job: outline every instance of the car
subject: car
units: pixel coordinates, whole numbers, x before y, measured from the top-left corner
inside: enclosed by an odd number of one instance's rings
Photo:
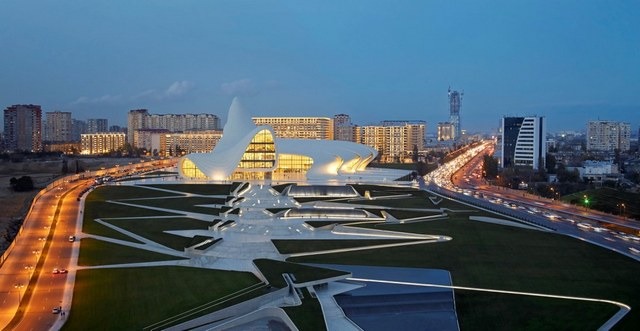
[[[74,242],[76,238],[76,237],[72,235],[73,236],[69,236],[68,239],[69,242]]]
[[[68,273],[68,270],[63,268],[61,269],[59,269],[59,273],[61,274],[65,274]]]
[[[61,271],[57,268],[54,268],[52,272],[54,274],[59,274],[60,272]]]
[[[59,314],[61,311],[62,310],[58,307],[54,307],[52,310],[52,313],[55,314]]]

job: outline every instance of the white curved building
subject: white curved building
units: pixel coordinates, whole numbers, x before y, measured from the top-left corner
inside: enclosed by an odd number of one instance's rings
[[[377,155],[377,150],[364,145],[346,141],[293,139],[276,138],[273,129],[269,126],[256,126],[249,115],[245,112],[238,99],[234,98],[229,110],[228,118],[222,137],[212,152],[186,155],[179,160],[178,167],[181,177],[189,179],[221,180],[302,179],[325,179],[342,175],[351,175],[363,170]]]

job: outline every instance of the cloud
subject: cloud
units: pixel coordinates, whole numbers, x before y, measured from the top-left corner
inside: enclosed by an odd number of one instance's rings
[[[253,96],[259,93],[258,89],[252,79],[240,79],[235,81],[221,84],[221,89],[224,94],[235,96]]]
[[[180,98],[186,95],[194,89],[195,85],[193,82],[183,80],[181,81],[176,81],[169,85],[167,88],[160,91],[156,89],[148,89],[128,96],[107,94],[100,97],[91,98],[84,96],[80,97],[71,103],[71,105],[87,105],[110,104],[114,104],[135,101],[161,101]]]
[[[186,94],[193,89],[194,85],[192,82],[186,81],[177,81],[173,83],[164,91],[163,96],[169,98],[174,97],[178,97],[182,96]]]
[[[72,105],[87,104],[111,104],[120,102],[123,98],[121,95],[113,95],[107,94],[99,97],[91,98],[84,96],[80,97],[74,101],[73,100]]]

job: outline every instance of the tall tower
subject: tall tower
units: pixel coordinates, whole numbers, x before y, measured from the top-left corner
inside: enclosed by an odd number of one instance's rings
[[[49,142],[66,142],[71,141],[72,125],[71,112],[53,111],[55,112],[45,112],[46,117],[45,134],[45,140]]]
[[[134,143],[134,131],[140,129],[148,129],[149,116],[150,116],[147,109],[136,109],[134,110],[130,110],[128,114],[127,141],[131,146],[136,147]]]
[[[10,151],[23,151],[38,152],[42,151],[42,111],[40,105],[15,105],[7,107],[4,111],[4,131],[6,140],[5,145],[6,149]]]
[[[460,112],[462,97],[464,92],[461,93],[457,91],[453,90],[453,92],[449,86],[448,92],[450,111],[450,118],[449,122],[453,125],[453,139],[457,140],[461,138],[461,133]]]

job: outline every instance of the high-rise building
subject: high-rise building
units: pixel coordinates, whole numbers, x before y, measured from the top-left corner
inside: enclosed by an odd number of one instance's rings
[[[448,141],[453,139],[454,135],[454,128],[451,122],[439,122],[437,125],[437,140],[440,141]]]
[[[4,111],[4,123],[5,145],[6,150],[11,151],[23,151],[38,152],[42,151],[42,113],[41,106],[29,104],[30,105],[14,105],[7,107]]]
[[[460,112],[462,97],[465,94],[454,90],[452,91],[450,87],[448,91],[450,114],[450,118],[449,122],[453,125],[453,139],[456,140],[460,139],[462,137],[462,133],[460,116]]]
[[[106,119],[88,119],[87,122],[87,133],[91,133],[108,132],[108,120]]]
[[[332,118],[322,117],[253,117],[252,120],[257,125],[267,125],[272,127],[277,137],[282,138],[301,139],[334,140],[334,126]]]
[[[587,151],[593,151],[612,152],[616,149],[623,151],[628,151],[630,148],[630,138],[631,130],[630,123],[609,121],[589,121],[587,127]]]
[[[109,127],[109,132],[122,132],[126,133],[126,128],[122,128],[121,126],[117,125],[112,125],[110,126]]]
[[[495,154],[500,155],[500,166],[505,167],[524,167],[531,168],[536,170],[545,165],[546,149],[546,121],[544,117],[530,116],[532,117],[503,117],[501,121],[501,126],[500,131],[502,136],[500,140],[500,152]]]
[[[81,134],[87,133],[87,125],[85,121],[74,119],[72,119],[72,127],[71,140],[73,141],[80,142],[81,140]]]
[[[222,136],[222,131],[218,130],[209,130],[205,131],[191,131],[180,133],[169,133],[160,135],[160,147],[158,150],[161,155],[165,156],[194,153],[207,153],[212,152],[214,148]]]
[[[149,128],[148,124],[148,120],[149,114],[147,109],[137,109],[133,110],[130,110],[128,114],[127,138],[127,142],[131,145],[135,147],[134,140],[134,131],[140,129],[145,129]]]
[[[72,125],[71,112],[53,111],[55,112],[45,112],[45,136],[44,140],[50,142],[67,142],[72,140]]]
[[[334,140],[349,141],[354,141],[354,126],[352,125],[350,116],[346,114],[338,114],[334,116]]]
[[[117,133],[104,132],[100,133],[81,134],[81,154],[88,155],[95,155],[113,152],[123,147],[125,143],[125,133]]]
[[[216,115],[210,114],[149,114],[147,109],[139,109],[137,110],[131,110],[128,115],[128,132],[127,141],[135,147],[141,147],[135,145],[134,134],[134,130],[147,129],[162,129],[171,132],[202,131],[201,130],[219,130],[219,119]]]
[[[360,139],[357,142],[371,147],[377,150],[381,161],[384,162],[401,162],[409,159],[415,147],[419,150],[424,150],[426,127],[426,122],[422,121],[384,121],[379,125],[373,125],[358,127]]]

